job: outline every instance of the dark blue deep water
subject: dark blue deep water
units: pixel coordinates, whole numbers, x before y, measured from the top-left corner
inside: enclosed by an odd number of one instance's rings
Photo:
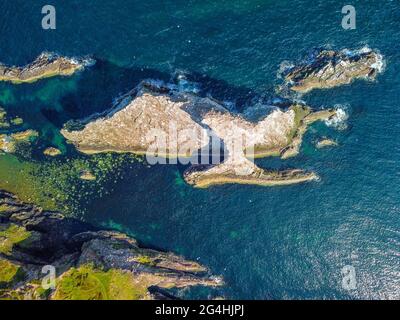
[[[400,298],[400,170],[399,166],[400,104],[400,3],[388,0],[350,1],[357,11],[357,30],[345,30],[341,26],[341,8],[348,2],[321,0],[258,0],[202,1],[68,0],[2,0],[0,4],[0,62],[23,66],[45,50],[69,56],[93,56],[98,61],[96,65],[73,77],[48,79],[31,85],[0,84],[0,104],[10,112],[18,113],[54,143],[61,141],[56,131],[66,121],[109,108],[114,98],[132,88],[143,78],[170,79],[174,74],[184,73],[197,82],[203,93],[234,103],[239,111],[274,96],[274,89],[279,82],[277,72],[282,61],[295,61],[304,57],[314,48],[323,47],[356,49],[366,46],[378,50],[385,57],[386,69],[375,82],[357,81],[350,85],[303,95],[302,99],[315,108],[340,105],[348,112],[347,128],[340,130],[320,124],[313,126],[306,135],[300,155],[290,160],[262,159],[256,162],[263,167],[286,168],[296,167],[317,172],[321,178],[319,182],[283,187],[268,188],[251,186],[229,185],[200,190],[189,187],[181,179],[182,166],[138,166],[137,170],[126,170],[124,177],[109,195],[91,202],[85,219],[98,225],[113,227],[128,232],[144,244],[157,248],[174,251],[209,267],[212,273],[224,277],[226,285],[211,294],[237,299],[380,298]],[[51,3],[57,8],[57,30],[45,31],[41,28],[41,7]],[[342,287],[342,267],[353,266],[356,273],[356,288],[348,291]],[[313,143],[322,135],[327,135],[339,141],[340,147],[317,150]],[[204,297],[203,289],[193,288],[179,294],[193,298]]]

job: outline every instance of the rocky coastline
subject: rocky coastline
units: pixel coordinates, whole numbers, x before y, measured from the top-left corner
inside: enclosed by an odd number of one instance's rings
[[[202,286],[216,287],[224,284],[220,278],[211,276],[206,268],[195,262],[189,261],[174,254],[141,247],[134,239],[122,233],[97,229],[76,219],[64,217],[61,213],[45,211],[36,206],[19,201],[16,196],[5,191],[0,191],[0,299],[72,300],[79,299],[120,299],[124,300],[137,299],[165,299],[174,298],[167,289],[201,285]],[[44,266],[54,266],[56,273],[54,288],[42,288]]]

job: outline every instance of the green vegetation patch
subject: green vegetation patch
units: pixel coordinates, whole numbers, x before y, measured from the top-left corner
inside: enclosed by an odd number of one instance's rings
[[[155,266],[156,264],[149,256],[141,255],[139,256],[138,256],[135,260],[140,263],[146,265]]]
[[[300,105],[293,105],[290,110],[293,110],[295,114],[294,119],[294,127],[290,132],[288,136],[288,144],[291,144],[293,140],[294,139],[303,123],[304,118],[309,115],[311,111],[309,107],[304,106]]]
[[[295,112],[295,117],[294,119],[296,128],[300,126],[303,119],[309,114],[310,114],[310,109],[307,107],[300,105],[295,105],[290,108]]]
[[[8,284],[12,282],[16,276],[20,268],[20,267],[12,263],[7,260],[3,259],[0,258],[0,287],[4,284]]]
[[[18,226],[14,224],[11,224],[7,229],[3,230],[0,229],[0,253],[2,253],[6,255],[11,255],[12,250],[14,245],[19,243],[25,240],[30,237],[31,233],[28,231],[23,227]]]
[[[78,268],[72,268],[61,276],[57,283],[56,290],[52,298],[56,300],[137,300],[145,297],[147,293],[147,286],[139,281],[135,281],[133,274],[129,272],[116,269],[111,269],[107,272],[95,269],[91,264],[83,265]]]
[[[15,117],[17,118],[12,119],[11,122],[13,125],[18,126],[22,125],[23,123],[23,119],[19,117]]]
[[[9,211],[12,209],[13,209],[13,207],[7,204],[0,204],[0,214],[4,212],[8,212]]]

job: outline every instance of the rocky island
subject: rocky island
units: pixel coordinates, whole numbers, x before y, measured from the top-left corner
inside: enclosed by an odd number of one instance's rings
[[[12,67],[0,64],[0,81],[6,81],[14,83],[12,84],[29,83],[35,82],[41,79],[57,76],[69,76],[82,69],[92,62],[88,60],[80,59],[75,59],[64,57],[50,53],[43,53],[34,61],[28,65],[23,67]]]
[[[43,152],[43,154],[47,156],[54,157],[61,155],[63,153],[60,150],[54,147],[50,147],[46,148]]]
[[[157,251],[141,247],[135,240],[122,233],[96,229],[92,226],[75,219],[63,217],[62,213],[45,211],[34,205],[24,203],[8,192],[0,191],[0,299],[47,299],[62,300],[121,299],[125,300],[148,299],[164,299],[175,298],[166,289],[200,285],[214,287],[224,284],[220,278],[210,276],[206,268],[195,262],[188,261],[171,253]],[[43,266],[54,266],[56,273],[55,286],[48,288],[43,286]]]
[[[160,82],[146,81],[126,95],[109,111],[97,119],[89,119],[85,122],[68,123],[61,131],[65,138],[74,144],[81,152],[89,154],[107,152],[129,152],[148,156],[169,158],[192,157],[190,163],[195,165],[198,154],[209,156],[209,147],[217,140],[217,146],[211,153],[224,154],[224,160],[210,165],[193,166],[186,171],[184,175],[186,182],[197,187],[206,187],[217,184],[230,183],[255,184],[268,186],[277,185],[285,185],[318,179],[315,173],[308,173],[298,169],[279,172],[263,170],[250,161],[255,157],[278,156],[286,158],[297,154],[304,134],[310,124],[319,120],[328,120],[335,116],[336,111],[332,109],[313,112],[307,105],[293,104],[286,110],[276,109],[258,122],[248,121],[239,114],[235,114],[229,111],[219,102],[211,98],[203,98],[191,93],[180,92]]]
[[[38,138],[39,135],[37,131],[29,129],[24,131],[8,134],[0,134],[0,151],[8,153],[13,153],[17,152],[19,147],[22,145],[24,145],[28,144],[34,140]]]
[[[322,139],[316,143],[316,147],[319,149],[327,147],[331,147],[339,145],[338,144],[337,142],[331,139],[327,138],[324,138]]]
[[[283,71],[283,76],[287,85],[292,90],[303,93],[308,92],[314,89],[319,89],[330,88],[351,83],[353,80],[362,78],[363,79],[373,80],[383,70],[383,56],[369,48],[365,48],[357,51],[341,50],[343,51],[325,50],[318,50],[308,59],[304,62],[294,66],[290,67]]]
[[[21,126],[23,123],[23,119],[19,117],[15,117],[10,119],[7,114],[7,112],[3,109],[5,108],[0,107],[0,131],[12,128],[13,129],[16,127]]]

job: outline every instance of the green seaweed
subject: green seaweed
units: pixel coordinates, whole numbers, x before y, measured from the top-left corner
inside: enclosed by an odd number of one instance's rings
[[[104,154],[89,156],[82,156],[71,158],[49,159],[45,161],[36,161],[29,159],[22,159],[10,154],[0,155],[0,188],[9,191],[18,195],[23,201],[37,204],[47,210],[57,210],[71,215],[75,215],[79,212],[83,213],[83,207],[95,198],[100,198],[112,192],[112,185],[118,182],[123,176],[123,169],[137,162],[137,158],[131,155],[109,154]],[[93,181],[85,181],[80,178],[84,171],[90,171],[97,179]],[[107,189],[103,186],[107,184]]]

